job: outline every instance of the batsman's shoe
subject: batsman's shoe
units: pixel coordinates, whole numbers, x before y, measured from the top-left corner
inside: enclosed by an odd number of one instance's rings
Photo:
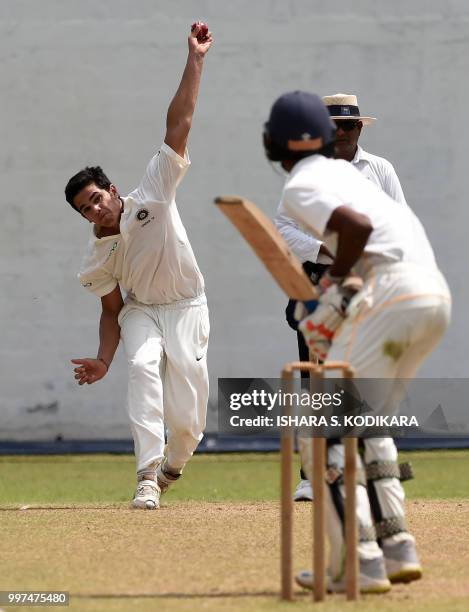
[[[159,508],[160,493],[160,489],[157,483],[153,480],[142,480],[138,482],[134,498],[132,502],[132,507],[140,509],[153,510]]]
[[[384,563],[382,558],[367,560],[360,560],[359,587],[362,594],[379,594],[388,592],[391,588],[391,584],[386,575]],[[327,577],[327,591],[331,593],[346,593],[346,585],[345,576],[337,580],[333,580],[329,574]],[[314,573],[307,571],[302,571],[295,577],[296,583],[304,588],[312,590],[314,587]]]
[[[383,542],[382,545],[383,554],[385,558],[385,564],[388,578],[393,583],[406,583],[420,579],[423,572],[417,554],[414,540],[405,540],[400,542],[387,544]]]
[[[293,498],[294,502],[305,501],[313,501],[313,493],[312,488],[310,482],[306,479],[301,479],[294,493]]]
[[[172,484],[173,484],[181,477],[182,473],[175,473],[168,470],[167,460],[166,456],[157,467],[156,472],[157,482],[161,492],[161,494],[165,493]]]

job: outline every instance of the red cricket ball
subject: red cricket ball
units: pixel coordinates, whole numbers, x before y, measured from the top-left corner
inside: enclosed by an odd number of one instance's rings
[[[191,25],[191,31],[193,32],[198,25],[200,28],[197,38],[198,42],[204,42],[207,38],[208,32],[208,28],[207,24],[203,22],[198,21]]]

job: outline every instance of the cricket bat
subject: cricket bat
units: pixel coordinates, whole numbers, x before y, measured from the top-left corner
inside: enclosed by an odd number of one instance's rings
[[[250,245],[269,271],[276,282],[289,298],[301,301],[306,301],[318,299],[318,294],[305,273],[298,259],[292,254],[283,238],[277,230],[273,223],[259,208],[249,201],[237,196],[222,196],[215,199],[216,204],[235,226]]]

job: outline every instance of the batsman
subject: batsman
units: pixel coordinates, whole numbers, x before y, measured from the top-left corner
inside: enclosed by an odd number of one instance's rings
[[[451,306],[450,293],[444,278],[437,266],[432,248],[420,222],[410,208],[397,203],[363,176],[348,161],[332,159],[336,128],[319,96],[296,90],[275,100],[264,128],[264,149],[269,160],[279,162],[288,174],[281,197],[281,208],[303,228],[323,243],[335,259],[319,284],[320,300],[315,312],[297,312],[299,327],[309,348],[322,360],[350,362],[358,378],[408,379],[414,377],[419,367],[439,342],[449,325]],[[359,527],[360,591],[380,593],[388,591],[392,582],[408,582],[421,578],[422,572],[413,536],[408,532],[405,520],[404,492],[400,482],[396,448],[392,438],[374,438],[364,440],[363,462],[357,459],[367,479],[357,486],[357,516]],[[343,483],[344,451],[339,439],[328,444],[328,463],[336,477],[327,479],[327,535],[330,545],[328,589],[336,592],[345,591],[343,522],[344,512],[344,490]],[[312,463],[310,441],[299,442],[303,465],[310,479]],[[299,584],[312,589],[313,577],[311,572],[301,572],[297,577]],[[350,283],[352,274],[361,278],[362,285]]]

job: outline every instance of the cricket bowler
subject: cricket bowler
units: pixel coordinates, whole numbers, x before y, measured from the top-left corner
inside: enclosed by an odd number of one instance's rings
[[[127,403],[136,456],[137,486],[132,504],[134,508],[158,509],[160,497],[179,477],[202,437],[205,426],[208,395],[207,352],[209,333],[209,319],[203,279],[176,206],[176,190],[190,164],[186,146],[195,108],[204,61],[213,39],[205,24],[198,22],[193,26],[188,39],[188,57],[179,87],[168,108],[164,142],[149,163],[139,184],[128,196],[123,198],[99,166],[84,168],[70,179],[65,190],[66,199],[93,227],[79,274],[80,284],[100,298],[102,307],[99,328],[99,347],[95,358],[72,359],[78,384],[93,384],[106,376],[121,338],[128,365],[128,394]],[[165,428],[167,435],[167,445],[165,453]]]

